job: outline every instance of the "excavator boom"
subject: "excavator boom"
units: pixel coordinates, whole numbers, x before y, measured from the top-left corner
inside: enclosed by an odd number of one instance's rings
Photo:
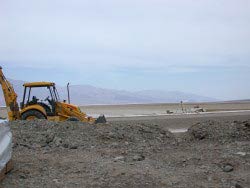
[[[3,93],[5,100],[6,105],[8,113],[8,117],[10,121],[11,121],[15,120],[20,119],[20,115],[19,108],[17,101],[17,95],[14,90],[14,89],[7,79],[5,77],[2,71],[2,67],[0,65],[0,83],[2,87]]]

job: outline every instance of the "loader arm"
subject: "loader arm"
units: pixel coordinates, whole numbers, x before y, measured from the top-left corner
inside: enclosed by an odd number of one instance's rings
[[[2,87],[3,94],[4,96],[7,109],[8,113],[8,117],[10,121],[16,120],[20,119],[20,115],[19,108],[17,101],[17,95],[14,90],[14,89],[8,80],[7,80],[2,71],[2,67],[0,65],[0,83]]]
[[[80,111],[77,106],[72,105],[70,104],[59,102],[57,102],[56,105],[56,114],[59,114],[57,115],[62,116],[68,119],[68,118],[72,117],[76,118],[80,121],[84,122],[93,123],[95,122],[95,119],[91,117],[88,117],[85,113]]]

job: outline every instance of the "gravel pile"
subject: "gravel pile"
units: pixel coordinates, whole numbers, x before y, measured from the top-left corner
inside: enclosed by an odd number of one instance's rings
[[[13,152],[14,170],[0,183],[0,187],[14,188],[19,187],[35,188],[48,187],[72,188],[76,187],[101,188],[125,188],[129,187],[134,188],[197,187],[205,188],[210,187],[249,187],[250,183],[249,175],[250,171],[250,156],[249,121],[236,122],[212,121],[196,124],[189,129],[187,133],[175,134],[170,133],[164,125],[166,121],[162,120],[161,125],[157,126],[155,120],[151,120],[146,123],[132,121],[93,125],[77,122],[51,122],[43,120],[35,121],[18,121],[10,123],[13,135]],[[193,141],[186,141],[186,135]],[[189,122],[183,120],[183,124],[194,122]],[[216,142],[220,139],[224,142]],[[205,143],[199,140],[206,140]]]
[[[189,128],[187,133],[190,138],[194,140],[207,140],[224,141],[222,142],[229,141],[239,141],[250,140],[250,120],[246,121],[237,121],[229,122],[209,121],[201,123],[198,123]]]
[[[173,134],[163,129],[156,125],[135,124],[131,125],[123,124],[102,124],[92,125],[80,122],[63,122],[57,123],[44,120],[38,120],[34,121],[18,121],[10,123],[10,125],[15,136],[14,139],[14,146],[21,146],[29,148],[39,148],[44,147],[53,149],[57,147],[68,149],[75,149],[79,148],[83,149],[100,148],[108,147],[113,148],[117,147],[122,148],[128,148],[133,151],[136,147],[136,152],[145,152],[151,149],[155,149],[159,146],[174,143],[175,141]]]

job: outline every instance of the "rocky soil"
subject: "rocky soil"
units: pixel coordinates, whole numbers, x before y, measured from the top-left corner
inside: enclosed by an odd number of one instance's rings
[[[10,123],[14,140],[13,151],[14,169],[0,185],[0,187],[6,187],[10,188],[17,187],[89,187],[140,187],[144,188],[161,187],[175,187],[179,188],[192,187],[213,188],[250,187],[250,120],[244,121],[207,121],[194,124],[186,133],[176,135],[169,132],[164,126],[155,124],[151,122],[146,123],[132,122],[112,122],[107,124],[91,125],[78,122],[69,122],[57,123],[38,120],[40,121],[18,121]]]

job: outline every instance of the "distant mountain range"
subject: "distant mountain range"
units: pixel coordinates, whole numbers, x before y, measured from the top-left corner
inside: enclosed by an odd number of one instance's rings
[[[234,103],[232,102],[237,103],[250,103],[250,99],[244,99],[240,100],[235,100],[225,101],[222,102],[226,103]]]
[[[79,105],[109,104],[132,104],[155,103],[179,103],[180,101],[187,102],[210,102],[217,101],[216,99],[202,96],[178,91],[172,91],[150,90],[145,90],[133,92],[122,90],[105,89],[91,86],[89,85],[71,85],[70,88],[71,103]],[[18,102],[22,101],[23,91],[23,87],[24,81],[9,79],[18,95]],[[46,88],[43,88],[43,90],[38,90],[36,87],[32,96],[35,95],[41,99],[45,99],[49,94]],[[63,99],[67,99],[67,91],[66,87],[58,86],[57,85],[57,89],[62,100]],[[1,91],[0,100],[0,105],[6,105]]]

